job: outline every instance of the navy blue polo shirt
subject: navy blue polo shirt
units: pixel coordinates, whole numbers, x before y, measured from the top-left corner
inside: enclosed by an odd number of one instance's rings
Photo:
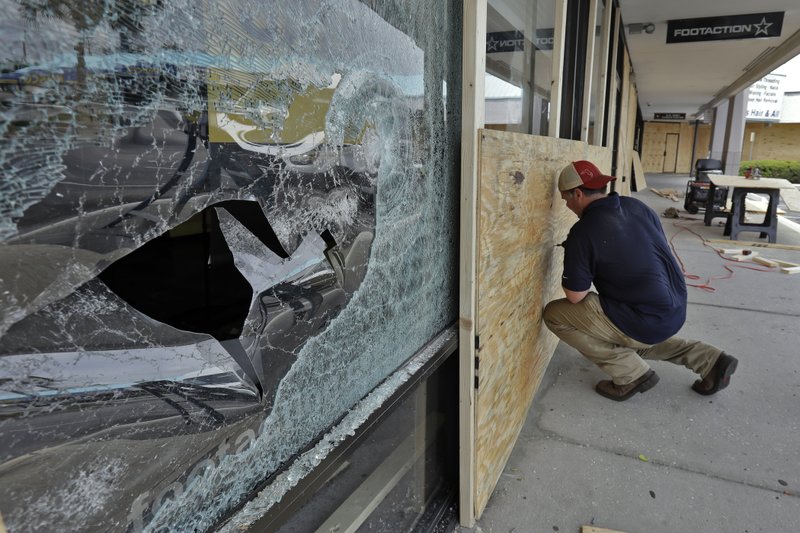
[[[562,286],[576,292],[588,290],[593,282],[599,295],[602,308],[610,320],[623,332],[634,339],[647,344],[656,344],[674,335],[683,325],[686,315],[687,292],[683,274],[670,248],[657,215],[639,200],[612,193],[605,197],[594,201],[587,206],[578,222],[572,227],[564,244],[565,254]]]

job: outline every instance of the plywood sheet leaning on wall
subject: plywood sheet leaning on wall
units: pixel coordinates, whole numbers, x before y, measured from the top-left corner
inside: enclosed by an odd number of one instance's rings
[[[633,157],[634,178],[633,180],[637,191],[642,191],[646,189],[647,185],[644,171],[638,151],[632,151]]]
[[[480,169],[477,206],[479,210],[478,245],[478,291],[476,331],[479,338],[476,404],[475,444],[476,456],[475,485],[475,516],[481,515],[511,452],[543,374],[558,341],[541,321],[543,307],[551,299],[564,296],[560,288],[563,252],[556,244],[562,242],[576,218],[565,206],[557,190],[557,176],[563,166],[575,159],[590,159],[604,172],[610,172],[611,152],[606,148],[590,146],[582,142],[482,129],[480,137]]]

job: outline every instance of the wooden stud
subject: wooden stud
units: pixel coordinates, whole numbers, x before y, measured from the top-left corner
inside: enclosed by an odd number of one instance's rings
[[[645,190],[648,186],[646,180],[644,171],[639,152],[633,151],[634,180],[636,187],[637,192]],[[674,201],[678,201],[676,194],[671,196]],[[635,115],[635,109],[634,111],[634,117]]]
[[[755,257],[754,256],[753,261],[759,264],[770,267],[774,267],[779,266],[779,265],[776,261],[769,259],[761,257]]]
[[[460,229],[459,349],[459,519],[462,526],[472,527],[475,521],[474,490],[475,455],[474,448],[475,432],[474,346],[476,310],[477,210],[476,206],[478,185],[479,133],[484,124],[486,54],[487,0],[463,2],[462,96],[461,199]]]
[[[582,526],[581,533],[625,533],[625,532],[592,526]]]
[[[757,252],[751,252],[748,254],[735,254],[727,256],[728,259],[733,260],[739,262],[755,260],[758,254]]]
[[[631,84],[630,81],[630,62],[627,48],[623,48],[622,67],[623,75],[621,81],[621,93],[619,115],[619,122],[616,127],[616,134],[618,137],[618,148],[615,161],[616,173],[617,180],[614,183],[615,190],[621,195],[630,197],[631,189],[629,174],[630,167],[627,163],[629,151],[629,145],[632,146],[632,142],[629,143],[629,116]]]
[[[635,83],[632,64],[629,56],[626,64],[629,71],[629,82],[628,109],[627,140],[625,164],[623,175],[627,176],[627,188],[629,192],[632,191],[634,178],[633,174],[634,168],[634,146],[636,126],[636,119],[638,103],[638,96]]]

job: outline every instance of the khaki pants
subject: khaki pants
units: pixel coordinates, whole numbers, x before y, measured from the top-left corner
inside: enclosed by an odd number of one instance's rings
[[[554,300],[547,305],[544,312],[544,320],[549,329],[563,341],[577,350],[612,378],[613,382],[618,385],[626,385],[644,375],[651,367],[642,359],[666,361],[687,367],[703,377],[709,372],[722,352],[717,348],[702,342],[673,337],[654,345],[650,345],[639,342],[627,336],[614,325],[603,312],[598,295],[591,291],[581,302],[574,304],[565,299]]]

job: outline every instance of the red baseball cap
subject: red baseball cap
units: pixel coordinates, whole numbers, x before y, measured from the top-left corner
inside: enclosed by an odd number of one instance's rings
[[[568,191],[581,186],[590,189],[602,189],[610,182],[617,179],[614,177],[605,175],[591,162],[584,160],[579,160],[571,163],[562,170],[559,177],[558,187],[561,192]]]

